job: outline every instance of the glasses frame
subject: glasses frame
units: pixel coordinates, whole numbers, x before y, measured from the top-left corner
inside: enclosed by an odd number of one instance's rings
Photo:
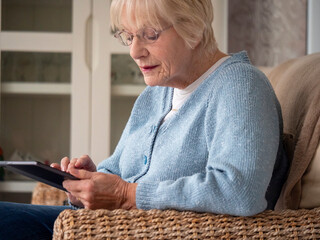
[[[123,29],[116,32],[113,36],[118,39],[121,44],[125,46],[130,46],[132,43],[135,36],[139,38],[139,40],[143,41],[145,43],[150,44],[156,42],[160,36],[160,35],[163,31],[167,30],[173,26],[171,25],[161,30],[157,30],[151,27],[145,27],[140,29],[134,34],[130,32]],[[144,33],[146,29],[152,30],[155,34],[155,39],[153,40],[147,39],[144,37]],[[120,35],[122,35],[120,34],[124,33],[131,37],[126,39],[129,40],[129,44],[128,41],[124,42]]]

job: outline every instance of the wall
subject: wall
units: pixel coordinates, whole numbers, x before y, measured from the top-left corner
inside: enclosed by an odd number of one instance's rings
[[[225,52],[227,52],[227,46],[228,40],[227,42],[228,34],[228,5],[228,1],[226,0],[211,0],[214,8],[214,20],[212,25],[213,27],[215,36],[219,49]]]
[[[308,0],[308,45],[308,54],[319,52],[320,52],[320,29],[319,25],[320,21],[320,1],[318,0]]]
[[[253,64],[260,66],[273,66],[292,58],[306,54],[306,40],[307,18],[307,0],[229,0],[229,5],[228,10],[229,14],[228,21],[228,52],[230,53],[242,50],[247,50]]]

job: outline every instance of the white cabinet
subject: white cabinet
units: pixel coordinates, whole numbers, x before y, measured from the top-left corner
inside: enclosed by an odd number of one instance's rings
[[[136,97],[143,91],[145,85],[137,67],[128,56],[129,49],[120,45],[111,32],[109,14],[110,0],[0,0],[0,13],[1,25],[0,38],[1,64],[0,87],[0,146],[4,151],[6,160],[16,150],[30,154],[44,161],[57,162],[64,156],[77,157],[88,153],[97,164],[110,155],[119,139]],[[9,181],[0,182],[0,192],[20,192],[23,188],[30,192],[34,183]],[[217,25],[225,27],[221,30],[217,37],[223,40],[222,46],[225,47],[226,33],[224,17],[218,15]],[[218,13],[221,7],[226,10],[226,1],[215,0],[219,6]]]
[[[71,149],[72,155],[77,156],[88,153],[97,164],[110,155],[114,148],[118,140],[131,111],[134,100],[141,93],[145,86],[141,77],[138,84],[130,79],[125,79],[122,77],[132,73],[136,75],[139,70],[132,60],[128,57],[129,49],[119,44],[111,32],[109,10],[111,0],[93,0],[91,4],[92,17],[87,21],[86,27],[87,35],[84,51],[83,46],[79,46],[76,52],[87,52],[87,54],[84,58],[90,71],[89,102],[89,115],[88,123],[89,129],[87,138],[89,142],[85,143],[83,147],[78,143],[79,137],[73,128],[79,128],[76,118],[82,116],[81,111],[82,105],[71,105],[75,112],[73,116],[72,128]],[[75,99],[75,103],[80,102],[80,95],[79,98]],[[87,151],[83,151],[84,147],[87,147]],[[75,69],[75,74],[80,74]],[[76,26],[80,28],[81,24]]]
[[[111,153],[111,130],[118,138],[130,113],[130,109],[136,96],[143,90],[145,86],[127,83],[111,87],[112,57],[117,54],[128,54],[128,49],[120,45],[113,39],[109,24],[109,0],[0,0],[1,9],[0,14],[1,23],[0,42],[1,75],[0,82],[1,98],[0,119],[0,146],[4,151],[5,160],[9,159],[12,154],[17,150],[25,155],[29,154],[43,161],[57,162],[64,156],[77,157],[83,154],[89,154],[97,164]],[[29,193],[35,183],[7,180],[0,183],[0,192],[20,192],[23,188]],[[111,107],[115,103],[114,117],[111,121]],[[127,111],[117,111],[118,106]],[[117,139],[112,141],[114,146]]]
[[[71,67],[73,51],[72,14],[72,1],[38,1],[0,0],[1,9],[0,14],[1,29],[0,36],[1,65],[0,86],[1,93],[0,104],[0,145],[4,152],[5,161],[17,150],[25,155],[31,155],[39,159],[52,162],[64,155],[70,155],[70,134],[71,84],[73,80],[71,76]],[[15,176],[7,174],[6,181],[0,182],[0,192],[15,193],[31,192],[35,183],[30,181],[14,181]],[[50,22],[45,20],[51,18]],[[53,22],[53,18],[58,20]]]

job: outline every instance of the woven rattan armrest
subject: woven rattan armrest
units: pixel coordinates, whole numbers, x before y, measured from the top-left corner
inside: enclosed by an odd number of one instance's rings
[[[237,217],[225,215],[217,215],[205,213],[181,212],[170,210],[165,211],[155,210],[146,211],[140,210],[116,210],[112,211],[104,210],[66,210],[61,213],[55,222],[53,239],[57,240],[60,239],[254,239],[320,239],[320,208],[309,210],[286,210],[279,212],[271,211],[267,211],[252,217]]]

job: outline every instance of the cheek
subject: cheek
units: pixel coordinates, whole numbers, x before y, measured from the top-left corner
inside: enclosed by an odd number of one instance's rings
[[[172,67],[172,63],[170,55],[168,50],[160,50],[153,53],[151,51],[151,58],[155,59],[154,60],[154,62],[158,63],[160,65],[158,70],[157,73],[157,77],[163,78],[167,78],[171,75],[170,74]],[[164,49],[163,47],[162,49]]]
[[[171,46],[165,45],[167,46],[157,46],[157,49],[149,49],[150,57],[160,64],[160,68],[158,70],[155,75],[151,76],[158,78],[158,82],[160,79],[163,81],[169,80],[185,72],[186,72],[187,68],[188,56],[186,49],[182,48],[182,47],[170,45]]]
[[[179,67],[181,61],[179,54],[173,49],[168,49],[170,50],[162,51],[162,53],[159,57],[159,59],[161,63],[161,68],[160,73],[167,77],[169,77],[177,71]]]
[[[163,62],[162,61],[161,66],[159,73],[159,76],[162,77],[168,78],[170,75],[171,70],[170,69],[170,64],[167,62]]]
[[[185,49],[184,45],[182,46],[176,45],[178,46],[173,46],[173,47],[169,53],[168,51],[167,58],[167,65],[172,72],[172,73],[175,72],[185,71],[189,61],[190,61],[190,54],[188,50],[186,49]],[[180,44],[185,44],[183,43],[182,43]]]
[[[185,63],[184,59],[181,59],[181,56],[175,56],[175,57],[171,59],[168,61],[163,62],[163,74],[164,74],[168,77],[173,77],[177,75],[180,75],[181,73],[186,71]]]

